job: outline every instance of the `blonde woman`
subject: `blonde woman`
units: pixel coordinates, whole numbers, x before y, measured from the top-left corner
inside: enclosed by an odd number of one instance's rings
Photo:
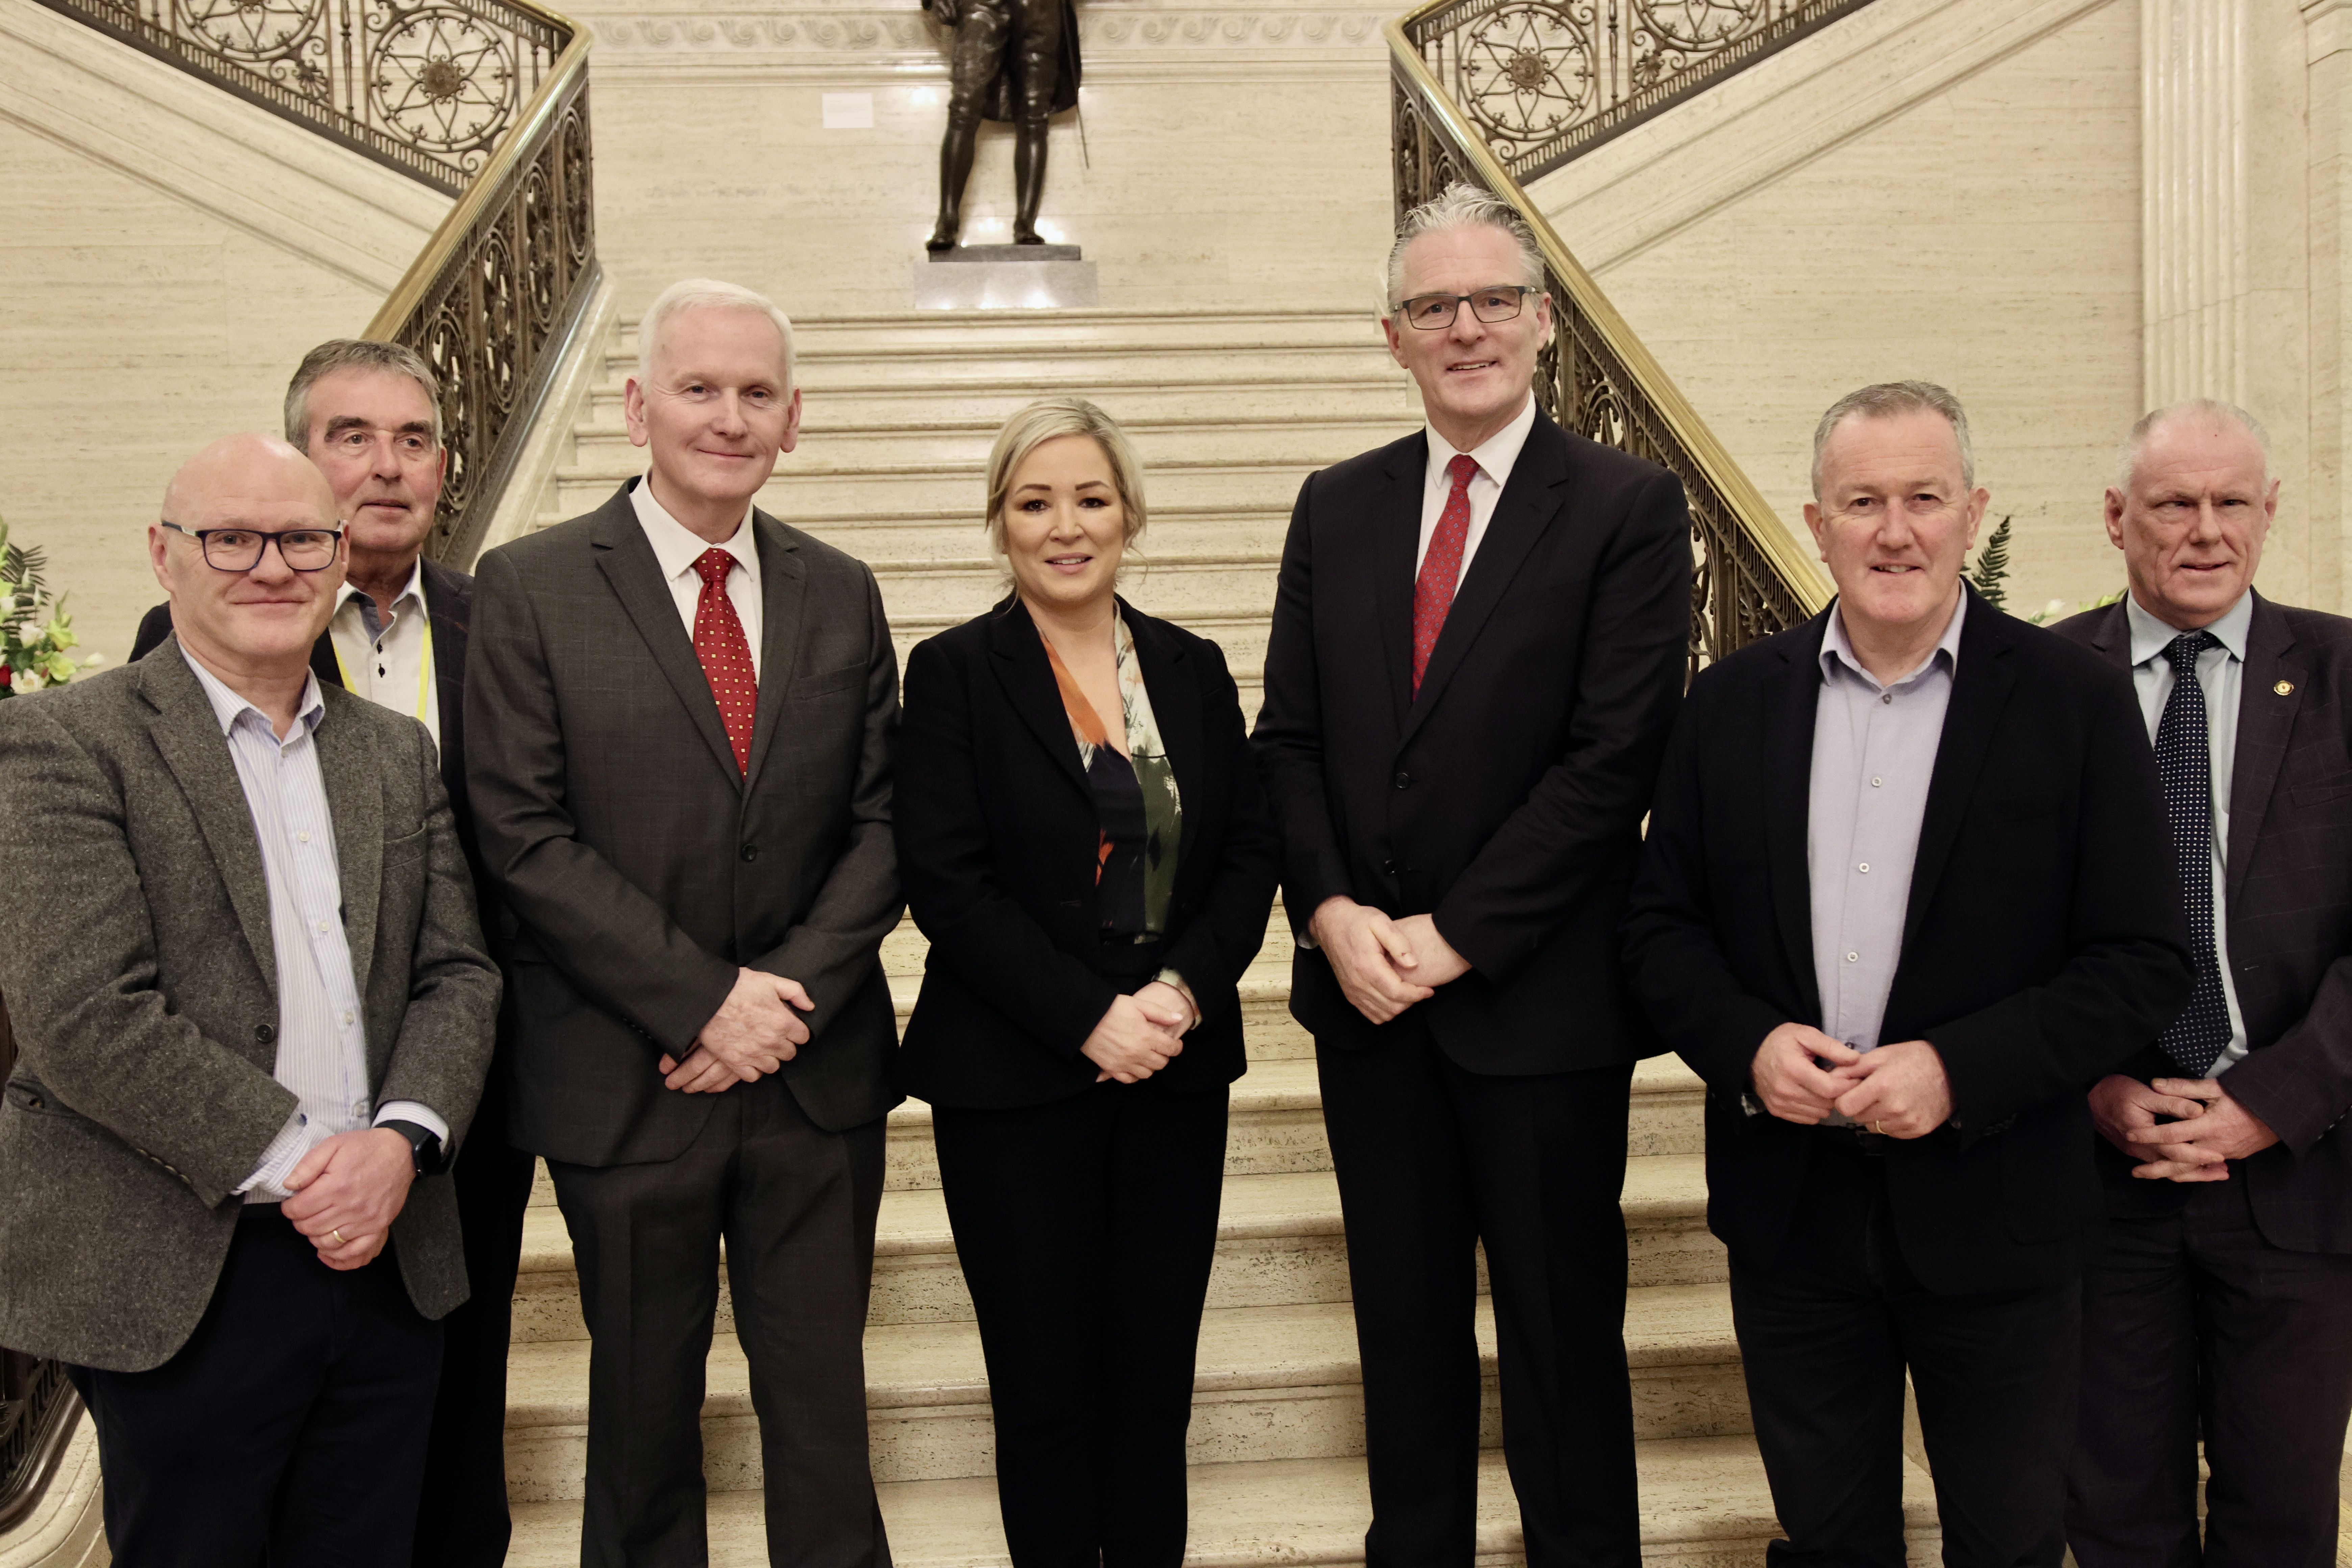
[[[1136,610],[1115,593],[1119,566],[1146,521],[1139,472],[1123,433],[1089,402],[1057,397],[1022,409],[1001,430],[990,459],[987,527],[1013,589],[992,611],[915,647],[907,667],[894,810],[901,874],[914,917],[932,945],[898,1063],[898,1086],[931,1103],[944,1194],[984,1346],[995,1416],[1000,1505],[1015,1568],[1178,1568],[1186,1541],[1185,1446],[1197,1335],[1215,1242],[1230,1084],[1246,1066],[1235,984],[1260,945],[1278,873],[1278,845],[1248,750],[1236,689],[1217,645]]]

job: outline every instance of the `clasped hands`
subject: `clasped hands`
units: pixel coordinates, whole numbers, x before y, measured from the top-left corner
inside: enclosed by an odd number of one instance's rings
[[[1442,937],[1429,913],[1395,919],[1342,895],[1333,895],[1318,907],[1309,922],[1309,931],[1328,960],[1349,1002],[1373,1025],[1384,1024],[1433,994],[1436,988],[1467,973],[1471,965]]]
[[[2132,1173],[2136,1178],[2189,1183],[2228,1180],[2227,1161],[2246,1157],[2279,1141],[2271,1128],[2229,1095],[2218,1080],[2161,1078],[2147,1085],[2123,1075],[2110,1075],[2093,1088],[2088,1100],[2097,1131],[2122,1152],[2140,1162]]]
[[[797,981],[742,967],[729,995],[696,1037],[694,1047],[681,1059],[665,1052],[657,1064],[668,1089],[688,1093],[720,1092],[739,1082],[750,1083],[780,1068],[811,1036],[800,1014],[813,1011],[814,1003]]]
[[[1096,1083],[1114,1079],[1126,1085],[1140,1081],[1161,1070],[1182,1050],[1181,1036],[1197,1021],[1192,1005],[1176,986],[1155,979],[1132,994],[1118,994],[1081,1047],[1081,1053],[1098,1068]]]
[[[1770,1031],[1752,1062],[1751,1080],[1756,1095],[1774,1117],[1802,1125],[1817,1125],[1835,1110],[1869,1131],[1906,1141],[1925,1136],[1949,1119],[1952,1110],[1950,1086],[1938,1052],[1922,1038],[1859,1052],[1814,1027],[1790,1021]]]
[[[391,1226],[404,1205],[415,1173],[416,1155],[407,1138],[389,1128],[367,1128],[328,1137],[307,1152],[284,1182],[289,1195],[279,1211],[313,1245],[320,1260],[334,1269],[348,1271],[364,1267],[382,1252]]]

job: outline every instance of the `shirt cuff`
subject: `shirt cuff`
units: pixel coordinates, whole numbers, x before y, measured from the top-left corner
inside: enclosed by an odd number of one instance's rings
[[[1163,967],[1154,977],[1155,982],[1170,985],[1180,993],[1192,1011],[1192,1018],[1183,1032],[1187,1033],[1198,1026],[1202,1019],[1202,1008],[1191,989],[1179,973],[1171,968]]]
[[[282,1129],[265,1150],[253,1173],[234,1192],[257,1200],[282,1201],[291,1194],[283,1184],[301,1160],[323,1137],[312,1129],[306,1116],[298,1110],[290,1114]]]
[[[446,1152],[449,1143],[448,1129],[446,1121],[420,1101],[396,1100],[381,1104],[375,1113],[372,1125],[379,1126],[389,1121],[405,1121],[425,1128],[436,1136]]]

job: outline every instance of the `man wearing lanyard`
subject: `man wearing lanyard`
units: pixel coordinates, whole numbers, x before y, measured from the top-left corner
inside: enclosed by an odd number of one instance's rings
[[[334,339],[307,353],[289,384],[284,433],[327,475],[348,540],[349,567],[327,630],[315,641],[310,664],[316,678],[421,721],[435,740],[460,844],[473,875],[485,937],[496,952],[499,921],[479,858],[465,775],[463,696],[473,580],[424,556],[446,468],[435,381],[425,361],[402,344]],[[507,1030],[501,1026],[498,1054],[455,1176],[472,1295],[446,1319],[446,1344],[414,1559],[438,1568],[497,1568],[510,1535],[503,1463],[506,1372],[514,1287],[534,1162],[507,1142]],[[131,658],[142,658],[173,631],[169,605],[158,605],[143,619]]]

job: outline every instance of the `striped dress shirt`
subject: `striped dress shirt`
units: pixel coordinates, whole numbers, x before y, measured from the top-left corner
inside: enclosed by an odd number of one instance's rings
[[[446,1121],[418,1101],[371,1105],[364,1016],[341,917],[341,893],[332,823],[313,739],[326,710],[315,676],[308,677],[295,722],[281,742],[264,713],[229,688],[193,655],[186,655],[223,730],[253,820],[268,885],[279,1014],[274,1077],[298,1097],[298,1106],[239,1191],[251,1202],[278,1202],[290,1195],[284,1183],[305,1154],[329,1138],[388,1120],[413,1121],[447,1140]]]

